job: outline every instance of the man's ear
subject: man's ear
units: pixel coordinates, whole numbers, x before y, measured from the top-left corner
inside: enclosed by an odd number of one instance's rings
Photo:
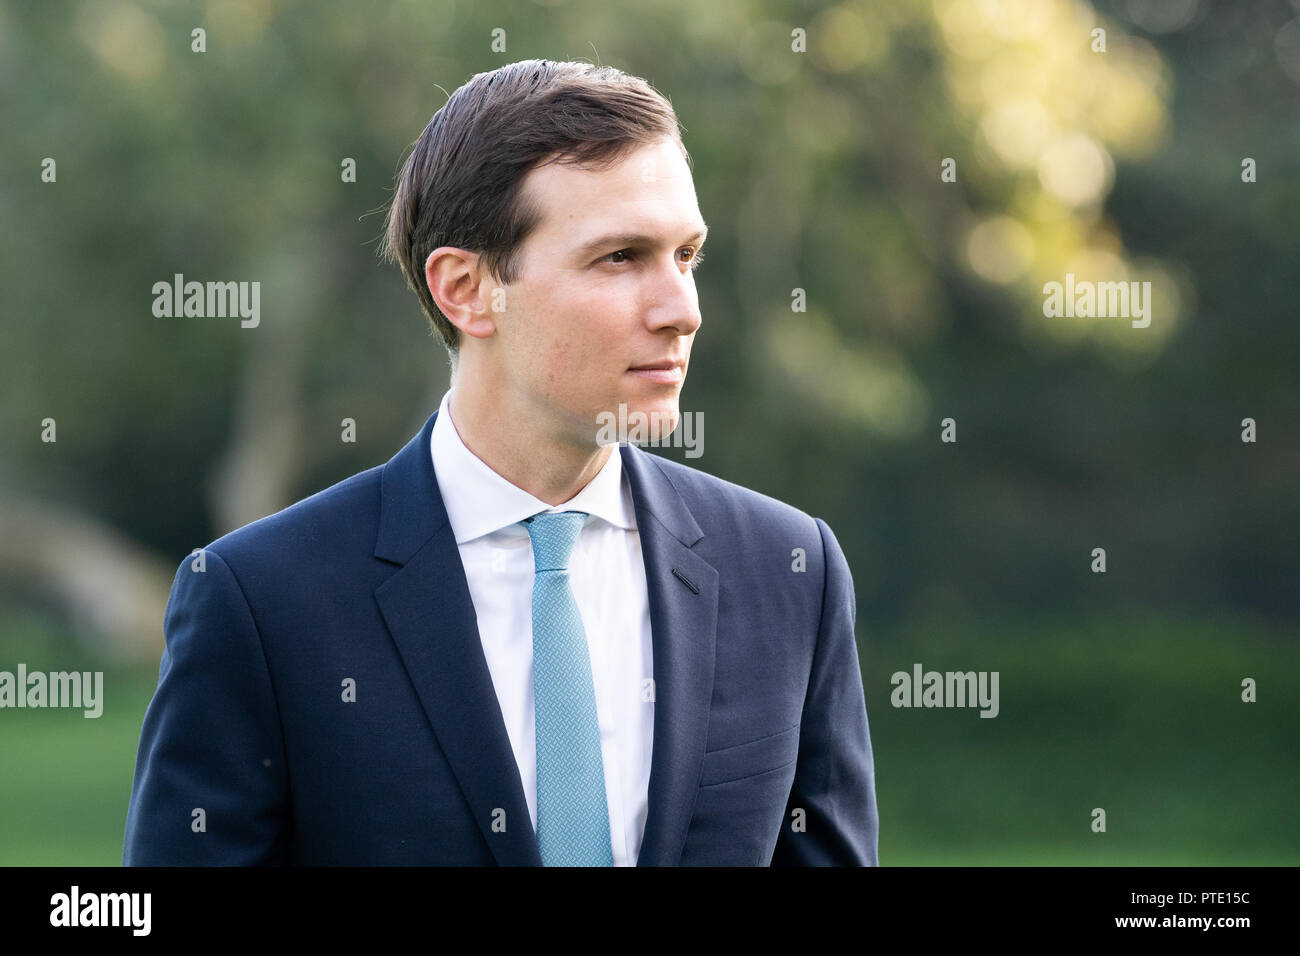
[[[444,245],[430,253],[425,264],[425,280],[434,302],[451,323],[467,335],[477,338],[488,338],[496,332],[495,314],[490,306],[497,286],[482,272],[479,253]]]

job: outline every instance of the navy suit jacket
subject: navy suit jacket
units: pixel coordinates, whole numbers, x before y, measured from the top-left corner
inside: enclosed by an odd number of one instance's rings
[[[125,829],[125,865],[541,865],[535,833],[482,646],[467,581],[434,474],[429,441],[436,413],[394,458],[207,545],[200,572],[189,557],[179,567],[166,609],[159,683],[144,719]],[[655,713],[647,817],[637,865],[876,865],[877,819],[872,753],[855,637],[855,598],[849,567],[829,526],[788,505],[630,445],[623,445],[646,571],[652,636]],[[355,701],[345,701],[347,679],[355,681]]]

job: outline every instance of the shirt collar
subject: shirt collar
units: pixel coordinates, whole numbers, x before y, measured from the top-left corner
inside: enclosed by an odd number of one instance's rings
[[[503,478],[467,448],[454,425],[450,409],[450,389],[443,396],[433,428],[430,443],[435,473],[446,511],[458,545],[497,531],[510,528],[520,521],[540,512],[583,511],[625,530],[637,530],[629,481],[625,477],[619,445],[614,446],[604,466],[576,496],[557,506],[551,506]],[[513,530],[526,537],[525,528],[518,527]]]

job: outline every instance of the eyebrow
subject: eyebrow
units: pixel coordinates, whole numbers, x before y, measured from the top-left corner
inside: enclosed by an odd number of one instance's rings
[[[658,244],[660,238],[651,235],[635,233],[617,233],[602,236],[585,243],[577,249],[575,255],[580,258],[584,258],[606,247],[652,247]],[[685,240],[686,244],[698,242],[702,245],[707,236],[708,228],[706,224],[702,230],[696,232]]]

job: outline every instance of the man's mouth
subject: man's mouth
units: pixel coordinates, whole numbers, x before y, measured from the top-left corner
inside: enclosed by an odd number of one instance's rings
[[[668,385],[681,383],[684,378],[684,362],[676,360],[665,360],[657,362],[649,363],[629,369],[629,373],[655,383]]]

